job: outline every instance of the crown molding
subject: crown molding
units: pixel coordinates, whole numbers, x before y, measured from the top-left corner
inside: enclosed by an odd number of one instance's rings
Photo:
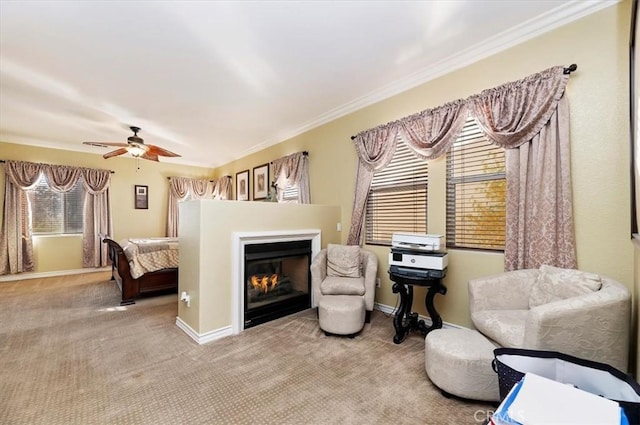
[[[456,54],[444,59],[409,76],[375,90],[366,95],[326,112],[296,128],[282,133],[276,137],[268,139],[241,154],[238,158],[257,152],[265,148],[297,136],[310,130],[430,81],[491,56],[550,31],[621,2],[623,0],[574,0],[480,42]]]

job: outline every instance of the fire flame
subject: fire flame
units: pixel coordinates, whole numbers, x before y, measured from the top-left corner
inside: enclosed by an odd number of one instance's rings
[[[277,286],[278,282],[278,275],[273,273],[270,277],[265,275],[261,278],[255,275],[251,276],[250,281],[253,288],[259,290],[265,294],[270,290],[272,290]]]

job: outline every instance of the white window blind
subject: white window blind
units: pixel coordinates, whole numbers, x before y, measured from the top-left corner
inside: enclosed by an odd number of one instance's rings
[[[426,233],[427,227],[428,173],[428,162],[416,157],[403,141],[399,141],[393,158],[386,168],[375,173],[370,190],[366,210],[366,244],[390,245],[392,234],[396,232],[415,232]]]
[[[297,186],[288,186],[283,190],[282,197],[282,203],[298,203],[298,196],[299,190]]]
[[[61,193],[51,190],[44,176],[41,176],[35,187],[27,191],[32,210],[32,226],[34,234],[75,234],[82,233],[83,229],[83,197],[82,178],[80,178],[74,188],[69,192]]]
[[[447,173],[446,234],[447,246],[453,248],[472,248],[490,250],[504,250],[505,236],[506,183],[505,172],[505,153],[503,148],[491,143],[476,123],[470,116],[465,125],[461,134],[451,147],[447,155]]]

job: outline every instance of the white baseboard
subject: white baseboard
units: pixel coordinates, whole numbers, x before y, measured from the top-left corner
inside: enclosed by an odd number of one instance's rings
[[[388,305],[378,303],[374,303],[374,309],[377,310],[381,311],[386,314],[392,315],[395,314],[395,308]]]
[[[88,268],[68,270],[55,271],[45,272],[36,272],[22,273],[0,276],[0,282],[6,282],[40,278],[55,277],[60,276],[82,274],[90,273],[99,272],[111,271],[111,266],[106,267],[98,268]]]
[[[395,314],[396,308],[385,304],[375,303],[374,305],[374,309],[381,311],[386,314],[390,315]],[[466,329],[465,327],[447,322],[443,321],[443,328],[448,329]],[[424,320],[427,326],[431,326],[432,322],[431,318],[427,316],[419,315],[419,319]]]
[[[176,325],[182,330],[190,337],[196,342],[201,345],[211,342],[218,339],[232,335],[232,327],[228,326],[201,334],[198,333],[191,327],[179,317],[176,317]]]
[[[197,343],[202,345],[233,334],[232,330],[232,326],[228,326],[201,334],[197,332],[179,317],[176,317],[176,325]],[[373,308],[387,314],[395,314],[395,308],[384,304],[376,303]],[[464,327],[446,322],[443,321],[443,328],[459,329],[463,329]],[[432,322],[430,317],[421,315],[418,318],[424,320],[427,326],[431,326]]]

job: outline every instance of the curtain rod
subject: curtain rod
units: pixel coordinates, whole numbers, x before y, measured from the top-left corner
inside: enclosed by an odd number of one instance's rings
[[[308,151],[302,151],[302,155],[304,156],[308,156],[309,155]],[[270,161],[269,164],[273,164],[273,161]],[[292,153],[291,155],[293,155]]]
[[[172,177],[168,176],[170,177],[167,177],[168,180],[171,180]],[[214,182],[214,180],[209,180],[209,182]],[[199,180],[201,179],[197,179],[193,178],[191,179]]]
[[[115,174],[115,171],[111,170],[108,171],[112,174]],[[6,160],[0,160],[0,163],[6,163]],[[78,167],[81,168],[89,168],[87,167]]]
[[[229,175],[225,175],[227,176],[223,176],[220,178],[225,177],[230,179],[233,177]],[[172,180],[170,179],[173,177],[169,176],[167,178],[168,180]],[[213,182],[216,180],[209,180],[209,182]]]
[[[577,64],[572,64],[563,69],[563,74],[568,75],[566,74],[570,74],[573,72],[577,70]],[[357,137],[355,135],[353,136],[351,136],[351,140],[353,140]]]

